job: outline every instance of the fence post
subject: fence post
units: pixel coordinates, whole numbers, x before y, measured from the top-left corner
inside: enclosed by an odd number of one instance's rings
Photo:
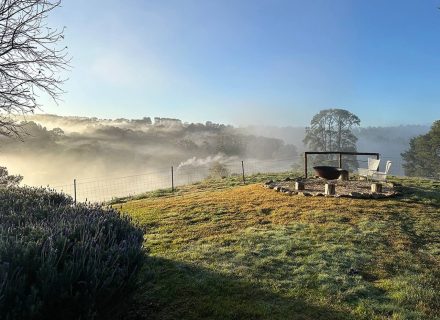
[[[243,184],[244,184],[246,183],[245,178],[244,163],[244,161],[241,161],[242,171],[242,176]]]
[[[304,154],[304,175],[306,180],[308,178],[307,165],[308,165],[307,162],[307,157],[308,155],[306,151]]]
[[[77,202],[77,186],[76,179],[74,179],[74,202],[75,206]]]
[[[342,168],[342,155],[343,154],[339,153],[339,168]]]
[[[174,191],[174,170],[172,165],[171,167],[171,187],[173,193]]]

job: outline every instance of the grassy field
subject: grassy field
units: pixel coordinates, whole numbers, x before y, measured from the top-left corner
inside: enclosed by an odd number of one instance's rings
[[[363,200],[290,196],[265,189],[257,182],[267,177],[254,175],[247,185],[241,186],[238,178],[203,182],[180,190],[173,196],[167,190],[143,195],[144,199],[129,201],[113,206],[128,213],[146,227],[145,247],[148,252],[148,259],[140,274],[137,293],[126,301],[126,308],[120,316],[126,319],[440,319],[440,182],[419,180],[401,180],[403,194],[400,198],[379,200]]]

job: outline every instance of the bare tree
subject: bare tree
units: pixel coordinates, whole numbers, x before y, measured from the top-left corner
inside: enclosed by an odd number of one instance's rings
[[[25,115],[33,112],[40,107],[38,101],[39,93],[47,94],[57,103],[62,92],[61,84],[66,80],[57,75],[62,70],[69,69],[69,60],[67,54],[67,47],[61,45],[64,35],[64,29],[52,29],[47,24],[48,13],[60,6],[61,0],[0,0],[0,135],[9,136],[20,136],[20,126],[14,115]]]

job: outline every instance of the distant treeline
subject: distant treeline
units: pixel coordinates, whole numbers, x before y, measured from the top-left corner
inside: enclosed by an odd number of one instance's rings
[[[97,157],[104,154],[116,156],[120,153],[130,154],[134,157],[142,157],[146,160],[159,157],[159,162],[163,164],[163,157],[168,157],[169,162],[181,161],[191,157],[204,157],[219,153],[228,156],[234,156],[261,159],[271,159],[286,156],[293,156],[297,154],[295,146],[287,144],[281,139],[258,136],[243,133],[231,126],[209,122],[203,123],[184,123],[180,120],[167,118],[154,118],[154,123],[148,118],[130,120],[126,119],[102,120],[95,118],[73,117],[63,117],[51,115],[38,115],[28,118],[28,121],[22,123],[23,133],[23,141],[19,143],[15,140],[2,138],[0,147],[5,152],[29,151],[42,152],[66,152],[70,155],[86,155]]]
[[[203,158],[220,154],[226,158],[231,157],[261,159],[277,159],[294,157],[297,153],[296,147],[276,138],[270,138],[243,133],[233,127],[210,122],[202,123],[184,123],[177,119],[155,118],[153,123],[149,117],[138,120],[118,119],[110,120],[80,117],[64,117],[52,115],[36,115],[27,118],[22,124],[23,134],[23,142],[4,137],[0,138],[0,148],[2,165],[10,166],[11,171],[22,173],[28,182],[42,184],[66,180],[65,175],[70,177],[115,174],[122,174],[129,172],[149,171],[182,162],[193,157]],[[36,180],[28,176],[41,175]]]

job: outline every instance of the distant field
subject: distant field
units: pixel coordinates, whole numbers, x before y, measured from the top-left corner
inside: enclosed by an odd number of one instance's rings
[[[126,302],[126,309],[119,315],[125,319],[440,319],[440,182],[402,179],[404,195],[400,198],[384,200],[362,200],[289,196],[265,189],[259,184],[239,185],[239,180],[226,180],[200,183],[180,190],[173,196],[166,190],[144,195],[144,199],[113,205],[133,216],[147,228],[145,247],[148,252],[147,262],[141,273],[137,292]],[[265,176],[254,176],[252,182],[263,180]]]

